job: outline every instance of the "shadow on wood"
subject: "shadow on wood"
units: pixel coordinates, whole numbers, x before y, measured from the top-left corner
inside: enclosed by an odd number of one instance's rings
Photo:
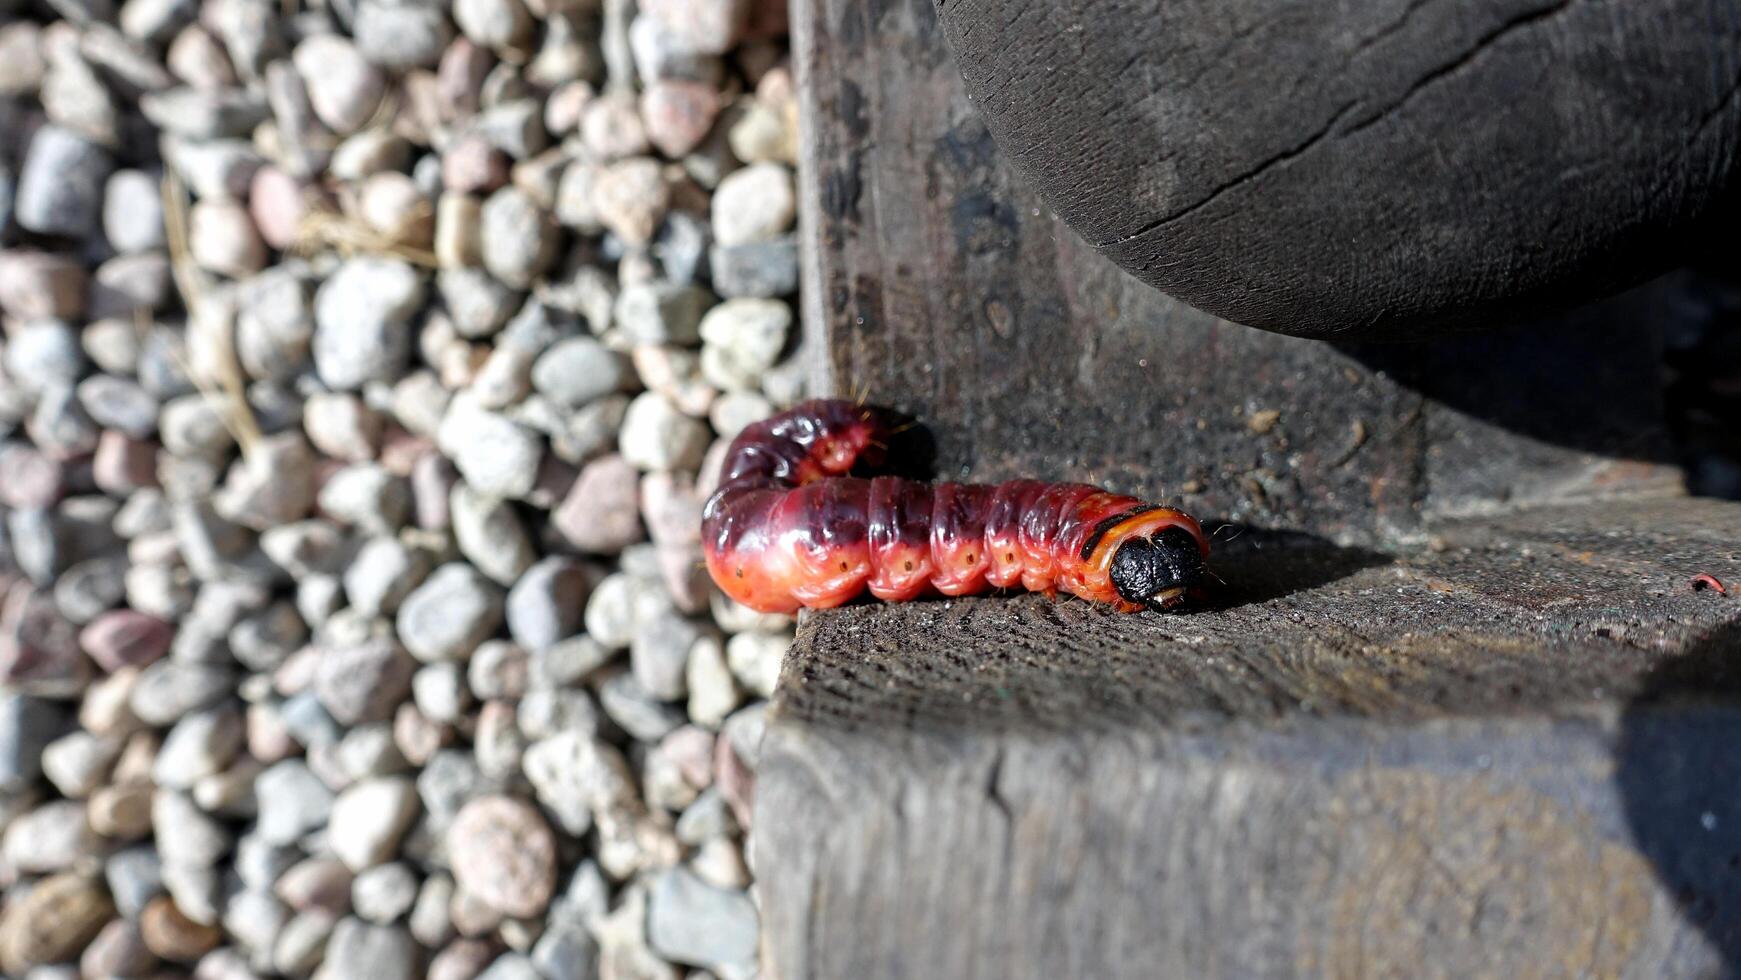
[[[1733,707],[1741,697],[1741,623],[1730,622],[1711,630],[1681,656],[1664,662],[1647,677],[1622,720],[1618,742],[1616,782],[1624,802],[1631,835],[1687,921],[1697,926],[1720,954],[1727,974],[1741,974],[1741,795],[1736,792],[1741,783],[1741,715]]]

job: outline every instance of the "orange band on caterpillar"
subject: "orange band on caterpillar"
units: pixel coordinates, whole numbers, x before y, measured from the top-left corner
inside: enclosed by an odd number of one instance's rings
[[[1176,608],[1204,575],[1209,543],[1197,521],[1184,513],[1088,485],[1019,480],[993,485],[921,482],[890,476],[849,476],[881,465],[893,428],[885,412],[844,400],[816,400],[746,428],[730,445],[719,486],[703,509],[703,538],[708,571],[721,589],[738,602],[767,613],[839,606],[866,591],[886,601],[906,601],[930,594],[957,596],[1015,587],[1051,595],[1061,591],[1128,611]]]

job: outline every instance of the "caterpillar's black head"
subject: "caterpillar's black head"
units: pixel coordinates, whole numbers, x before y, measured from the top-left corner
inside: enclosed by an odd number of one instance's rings
[[[1201,581],[1205,572],[1205,562],[1196,539],[1183,528],[1170,527],[1151,538],[1132,538],[1120,543],[1113,555],[1109,570],[1110,580],[1120,596],[1127,601],[1146,604],[1156,609],[1169,609],[1182,602],[1187,590]]]

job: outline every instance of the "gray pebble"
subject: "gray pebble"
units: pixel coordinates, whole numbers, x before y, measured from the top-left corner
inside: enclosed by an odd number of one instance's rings
[[[311,342],[315,332],[315,320],[306,283],[281,267],[267,270],[241,284],[238,291],[239,308],[235,328],[236,355],[244,370],[252,377],[259,379],[288,379],[300,372],[308,363]]]
[[[675,211],[668,215],[653,245],[653,253],[658,259],[665,279],[678,284],[689,284],[697,282],[705,271],[709,231],[706,221],[687,212]]]
[[[135,920],[146,904],[162,891],[161,861],[155,848],[149,845],[122,850],[110,855],[104,864],[104,878],[119,913],[126,918]]]
[[[744,892],[716,888],[682,868],[667,870],[654,879],[648,898],[647,937],[653,950],[666,959],[722,971],[739,971],[754,965],[759,935],[759,919],[754,905]]]
[[[409,482],[374,463],[360,463],[348,466],[329,476],[318,497],[319,506],[326,515],[341,522],[354,525],[375,534],[393,534],[407,522],[412,503]]]
[[[788,339],[793,320],[791,309],[785,302],[775,299],[732,299],[719,304],[707,313],[699,328],[705,344],[701,362],[704,373],[710,382],[724,389],[755,390],[764,374],[777,363]]]
[[[188,795],[167,790],[159,790],[154,794],[152,806],[152,824],[158,849],[163,859],[166,873],[173,867],[209,868],[231,851],[235,836],[226,826],[198,809]]]
[[[44,748],[62,734],[71,722],[65,710],[54,702],[18,693],[0,693],[0,791],[12,793],[22,790],[42,774],[41,758]]]
[[[771,416],[774,410],[771,402],[756,391],[726,391],[716,398],[709,410],[709,420],[720,440],[732,440],[748,426]],[[720,470],[709,459],[704,461],[702,473],[716,473]],[[724,443],[716,443],[722,450]],[[710,455],[716,450],[710,447]]]
[[[677,78],[717,84],[723,71],[721,60],[716,56],[696,52],[682,36],[668,28],[657,18],[643,14],[636,17],[630,25],[628,38],[637,71],[644,84],[663,79]]]
[[[591,337],[572,337],[554,344],[538,358],[532,369],[531,380],[534,389],[556,404],[571,409],[577,409],[599,398],[627,387],[633,380],[632,368],[622,355],[609,349]]]
[[[384,721],[352,727],[336,746],[334,754],[339,768],[351,782],[404,772],[410,765],[397,747],[392,722]]]
[[[602,749],[591,733],[579,729],[560,733],[535,742],[526,749],[523,759],[524,772],[533,787],[539,802],[555,819],[563,831],[574,836],[583,836],[593,827],[595,809],[611,805],[612,785],[618,783],[628,787],[628,769],[619,756]]]
[[[389,719],[396,708],[409,696],[414,664],[403,648],[389,636],[375,635],[359,642],[330,646],[323,650],[314,682],[322,704],[337,722],[346,725]]]
[[[194,595],[190,576],[186,570],[167,565],[137,564],[128,569],[126,580],[127,604],[133,609],[165,621],[177,619],[192,605]]]
[[[512,287],[523,289],[529,287],[535,278],[546,269],[555,258],[558,239],[557,228],[550,216],[525,192],[510,186],[497,191],[484,203],[480,216],[480,231],[484,263],[489,272]]]
[[[55,606],[68,621],[81,625],[89,622],[100,614],[118,605],[125,599],[127,560],[119,555],[88,559],[71,566],[60,575],[54,585]]]
[[[722,247],[775,240],[791,228],[796,216],[796,198],[791,172],[777,163],[756,163],[734,172],[721,180],[712,200],[712,224],[714,240]]]
[[[523,48],[529,41],[533,25],[531,17],[519,0],[457,0],[453,7],[453,15],[464,35],[480,47],[499,49]]]
[[[457,331],[462,337],[481,338],[493,335],[511,318],[524,302],[524,293],[503,283],[484,270],[465,266],[443,268],[437,275],[436,284]]]
[[[288,976],[304,976],[313,972],[325,954],[336,923],[331,913],[315,910],[296,914],[281,929],[271,954],[272,970]]]
[[[413,698],[418,709],[429,719],[436,722],[449,724],[458,723],[471,708],[473,701],[466,679],[466,669],[457,663],[446,662],[425,665],[417,670],[412,679]]]
[[[510,633],[521,646],[530,651],[544,650],[578,631],[595,576],[586,566],[570,559],[552,556],[528,568],[513,585],[507,597],[506,618]]]
[[[309,102],[316,116],[334,132],[344,136],[357,131],[373,116],[385,90],[385,78],[345,37],[333,34],[321,34],[306,38],[296,47],[292,60],[306,87]]]
[[[647,618],[636,625],[630,648],[630,661],[632,672],[642,688],[650,695],[664,701],[680,700],[687,695],[686,668],[689,649],[706,634],[694,621],[674,614]]]
[[[624,672],[605,682],[599,689],[599,699],[606,716],[637,740],[650,742],[659,740],[686,722],[684,711],[662,702],[643,688],[632,673]]]
[[[302,423],[311,443],[328,457],[354,462],[368,461],[377,455],[383,427],[382,416],[352,393],[317,393],[308,398],[303,408]]]
[[[739,832],[728,802],[716,787],[709,787],[684,809],[676,824],[675,832],[679,841],[695,848],[710,840],[732,836]]]
[[[470,397],[462,395],[453,399],[438,431],[437,440],[442,450],[454,463],[467,483],[480,493],[505,498],[522,498],[534,489],[543,452],[541,442],[534,431],[501,415],[485,410]]]
[[[501,589],[465,563],[450,563],[439,568],[402,603],[396,619],[398,632],[407,649],[420,660],[427,662],[463,659],[498,628],[504,615]]]
[[[395,419],[405,428],[416,435],[434,437],[449,403],[450,395],[433,372],[417,371],[398,382],[393,389],[391,410]]]
[[[537,558],[531,539],[513,505],[499,498],[483,494],[463,482],[454,486],[450,500],[450,513],[454,535],[461,554],[488,578],[503,586],[512,585]]]
[[[311,575],[298,579],[296,587],[295,604],[298,612],[309,626],[318,629],[346,604],[342,586],[338,578],[330,575]]]
[[[567,337],[579,335],[583,328],[573,313],[535,297],[527,302],[501,332],[500,342],[513,346],[535,357],[554,344]]]
[[[57,800],[42,804],[11,819],[4,836],[4,856],[9,866],[25,873],[49,873],[70,870],[81,860],[100,848],[102,842],[86,820],[84,803],[72,800]]]
[[[543,103],[533,98],[516,98],[488,106],[472,120],[472,131],[514,160],[528,161],[543,150],[549,141],[543,122]],[[554,187],[539,195],[528,194],[529,199],[538,202],[541,210],[547,210],[553,202]],[[516,172],[516,183],[524,189],[529,189],[523,170]],[[555,181],[554,161],[548,179]]]
[[[630,342],[637,345],[670,344],[692,344],[700,340],[699,327],[702,316],[714,301],[711,294],[697,286],[658,281],[627,286],[618,296],[613,311],[614,322]]]
[[[158,400],[134,381],[111,375],[93,375],[79,384],[77,394],[82,407],[94,422],[107,428],[117,429],[136,439],[149,438],[157,428]]]
[[[799,269],[796,236],[786,235],[764,241],[728,246],[714,246],[709,253],[709,268],[713,287],[723,298],[774,298],[787,296],[797,292]]]
[[[583,234],[595,235],[604,232],[604,227],[593,201],[593,188],[603,168],[593,160],[577,159],[570,163],[559,180],[554,207],[555,215],[559,222]]]
[[[403,927],[371,924],[359,918],[345,917],[335,925],[326,944],[323,972],[333,977],[364,978],[371,980],[411,980],[420,975],[421,952],[408,932]]]
[[[578,732],[591,735],[597,732],[599,720],[599,712],[590,695],[583,689],[537,688],[526,693],[520,700],[516,714],[516,724],[526,737],[534,739],[547,738],[569,732]]]
[[[193,20],[197,13],[198,5],[190,0],[125,0],[119,11],[119,24],[124,34],[133,39],[161,44],[166,43],[175,32]]]
[[[168,133],[194,139],[244,136],[267,117],[268,109],[263,97],[241,89],[201,90],[185,86],[141,95],[138,106],[149,121]]]
[[[166,244],[159,176],[139,170],[119,170],[110,175],[104,189],[102,220],[105,236],[112,248],[121,253],[134,253],[161,249]]]
[[[433,66],[438,61],[452,34],[443,5],[422,0],[362,0],[357,5],[352,27],[355,42],[363,55],[376,64],[391,69]]]
[[[205,200],[235,199],[246,200],[255,174],[267,163],[265,157],[246,139],[187,140],[170,138],[165,140],[164,151],[170,170],[183,181],[196,197]],[[157,217],[161,223],[162,215],[160,210]]]
[[[163,407],[158,421],[164,446],[173,455],[211,459],[224,457],[236,444],[226,420],[213,400],[203,394],[193,393],[169,400]]]
[[[412,935],[425,947],[433,948],[441,946],[453,938],[455,934],[449,912],[454,890],[453,880],[448,874],[437,872],[424,879],[409,916],[408,924]]]
[[[626,649],[632,640],[636,618],[636,604],[648,587],[645,581],[622,572],[606,575],[595,587],[587,604],[584,619],[587,634],[596,642],[607,649],[616,650]]]
[[[228,898],[222,911],[222,924],[227,933],[244,949],[260,954],[269,954],[279,934],[292,915],[291,910],[267,891],[255,890],[244,890]]]
[[[418,896],[420,880],[410,866],[401,862],[394,862],[367,869],[357,875],[352,884],[352,903],[357,915],[378,925],[391,923],[410,911]]]
[[[482,973],[478,974],[476,980],[547,980],[530,958],[522,954],[514,952],[507,952],[497,957]]]
[[[408,264],[392,259],[361,257],[348,260],[320,287],[315,300],[316,327],[312,342],[314,361],[322,381],[334,390],[355,389],[370,381],[394,382],[403,371],[411,350],[411,333],[407,320],[423,302],[424,285],[421,278]]]
[[[315,691],[307,690],[285,700],[279,708],[280,717],[287,731],[298,743],[307,748],[315,749],[336,743],[342,736],[342,731],[337,721],[329,714]]]
[[[723,645],[716,636],[706,636],[691,647],[686,666],[686,683],[689,691],[687,709],[691,720],[707,728],[717,728],[741,702],[742,696],[726,658]]]
[[[201,779],[220,772],[232,762],[242,747],[245,734],[243,715],[235,706],[229,705],[190,713],[177,721],[165,737],[154,764],[152,774],[158,785],[169,789],[190,790]]]
[[[227,637],[229,650],[236,660],[253,671],[262,672],[276,669],[304,644],[308,636],[308,628],[295,604],[281,599],[260,612],[247,616],[230,629]]]
[[[26,431],[38,447],[52,454],[64,457],[93,452],[97,445],[101,432],[79,403],[75,390],[69,386],[56,386],[43,392],[26,426]]]
[[[420,584],[432,566],[432,556],[425,549],[409,547],[395,537],[378,537],[365,543],[343,575],[344,590],[352,609],[365,616],[392,616],[406,596]]]
[[[40,320],[20,326],[8,335],[4,350],[4,365],[7,376],[25,391],[38,394],[53,388],[74,386],[83,375],[87,366],[78,333],[67,323],[56,320]]]
[[[544,649],[532,651],[529,680],[533,688],[562,688],[578,684],[613,658],[614,652],[587,635],[575,635]]]
[[[646,391],[632,400],[625,414],[619,437],[622,456],[640,469],[654,471],[693,470],[698,467],[712,437],[705,424],[682,413],[664,395]]]
[[[468,687],[474,696],[483,700],[514,699],[524,694],[528,680],[528,655],[524,649],[513,643],[500,640],[489,640],[479,646],[471,658],[466,675]]]
[[[335,800],[329,824],[328,843],[338,857],[354,872],[386,862],[397,849],[401,837],[417,816],[420,806],[415,786],[409,778],[393,776],[364,780],[345,789]]]
[[[97,229],[102,209],[104,184],[115,165],[108,151],[82,135],[51,124],[37,130],[26,153],[18,180],[13,218],[22,228],[42,234],[82,239]]]
[[[187,376],[184,366],[187,362],[187,348],[180,331],[160,326],[149,330],[141,343],[136,375],[143,387],[162,401],[193,392],[194,386]]]
[[[232,693],[235,688],[235,675],[222,667],[169,660],[159,660],[144,668],[128,700],[133,713],[149,725],[166,726],[188,712],[212,705]]]
[[[408,141],[386,128],[369,128],[351,135],[334,151],[328,170],[330,176],[346,181],[359,182],[372,175],[404,169],[410,163],[412,148]]]
[[[562,978],[569,980],[594,980],[597,976],[599,952],[597,943],[584,927],[564,923],[547,927],[532,950],[532,961],[543,980]]]
[[[265,841],[278,844],[289,844],[325,824],[330,813],[333,795],[301,759],[286,759],[267,768],[256,780],[255,789],[260,802],[256,831]]]
[[[531,355],[515,346],[504,343],[495,347],[473,378],[468,392],[479,407],[489,410],[499,410],[522,401],[530,390],[530,377],[533,360]]]
[[[417,789],[432,828],[444,833],[447,826],[465,804],[477,796],[495,789],[497,784],[485,777],[471,753],[449,749],[439,751],[431,757],[417,777]]]
[[[337,570],[343,566],[350,556],[350,546],[343,530],[329,520],[313,519],[286,524],[266,530],[259,538],[260,549],[275,563],[296,578]]]
[[[93,280],[87,315],[94,318],[126,317],[131,318],[168,309],[179,302],[174,290],[170,261],[167,253],[156,251],[111,257],[97,268]]]
[[[102,371],[119,376],[133,376],[140,356],[141,337],[134,324],[125,319],[111,318],[93,322],[86,327],[81,336],[81,345],[87,357]]]

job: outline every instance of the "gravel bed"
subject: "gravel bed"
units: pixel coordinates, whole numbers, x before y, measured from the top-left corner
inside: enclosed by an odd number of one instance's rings
[[[801,394],[794,181],[797,117],[781,0],[474,0],[37,0],[0,0],[0,973],[20,977],[370,978],[748,978],[758,974],[759,918],[746,849],[763,716],[792,624],[723,601],[700,566],[699,507],[728,438]]]

